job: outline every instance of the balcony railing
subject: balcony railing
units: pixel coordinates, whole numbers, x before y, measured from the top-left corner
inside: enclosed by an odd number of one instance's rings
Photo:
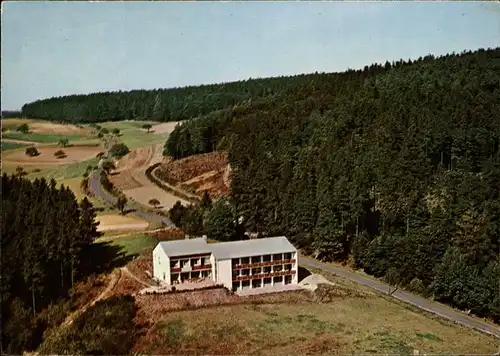
[[[285,264],[294,264],[296,260],[294,259],[286,259],[288,260],[284,260],[270,261],[257,263],[247,264],[243,264],[235,265],[233,266],[233,270],[244,269],[248,268],[261,267],[276,265]]]
[[[171,273],[182,272],[198,271],[199,270],[211,269],[211,264],[207,264],[203,265],[193,266],[187,265],[182,268],[180,267],[171,268]]]
[[[240,281],[256,279],[267,278],[277,277],[282,276],[293,275],[297,272],[295,270],[291,270],[289,271],[285,271],[270,273],[251,275],[239,276],[233,277],[233,281]]]

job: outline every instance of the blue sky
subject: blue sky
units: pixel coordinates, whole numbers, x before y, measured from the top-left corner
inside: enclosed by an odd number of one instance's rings
[[[449,2],[3,2],[2,7],[1,68],[2,72],[1,109],[18,109],[25,103],[39,99],[68,94],[144,88],[160,88],[230,81],[243,79],[304,73],[342,71],[348,68],[359,68],[371,63],[419,57],[431,53],[436,55],[474,49],[500,46],[500,3]]]

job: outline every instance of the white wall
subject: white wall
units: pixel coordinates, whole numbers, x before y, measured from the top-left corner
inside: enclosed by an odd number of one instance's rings
[[[153,250],[153,276],[158,279],[167,283],[167,284],[171,284],[170,275],[170,259],[165,253],[163,249],[160,245],[156,245],[158,246]]]
[[[232,288],[232,266],[231,259],[224,259],[226,260],[221,260],[217,261],[217,283],[219,283],[224,284],[227,288],[231,290]]]
[[[217,271],[217,267],[215,258],[213,252],[210,256],[211,272],[211,278],[213,281],[217,281],[217,274],[216,276]]]

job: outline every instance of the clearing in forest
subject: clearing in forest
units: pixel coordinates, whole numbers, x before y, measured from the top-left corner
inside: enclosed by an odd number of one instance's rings
[[[163,190],[150,181],[145,174],[146,169],[155,164],[163,160],[162,151],[163,153],[163,144],[156,144],[149,146],[141,147],[133,150],[117,163],[117,169],[110,177],[110,181],[121,191],[128,197],[136,201],[145,206],[150,206],[149,202],[152,198],[160,201],[159,209],[169,210],[178,200],[187,205],[187,202],[180,198]]]
[[[206,191],[214,198],[228,194],[230,183],[229,175],[230,171],[228,157],[226,152],[212,152],[208,153],[190,156],[179,160],[168,160],[155,170],[156,176],[167,183],[190,193],[200,196]]]

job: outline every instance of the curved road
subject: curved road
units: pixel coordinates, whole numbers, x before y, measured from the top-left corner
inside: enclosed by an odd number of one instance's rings
[[[118,199],[105,190],[100,183],[99,177],[100,171],[96,169],[89,177],[88,183],[88,187],[91,193],[100,198],[110,205],[115,205]],[[168,227],[175,227],[171,220],[159,214],[157,214],[147,211],[140,210],[133,208],[129,205],[126,205],[125,209],[129,209],[133,211],[132,213],[150,222],[157,223],[164,223]]]
[[[421,309],[439,316],[443,318],[500,338],[500,328],[494,325],[457,311],[449,307],[444,305],[405,291],[397,290],[392,296],[397,299],[413,305]],[[306,267],[315,268],[327,273],[334,274],[347,279],[351,281],[374,289],[382,293],[387,294],[389,290],[389,285],[377,280],[365,277],[363,275],[329,264],[321,262],[312,258],[301,255],[299,257],[299,264]]]

